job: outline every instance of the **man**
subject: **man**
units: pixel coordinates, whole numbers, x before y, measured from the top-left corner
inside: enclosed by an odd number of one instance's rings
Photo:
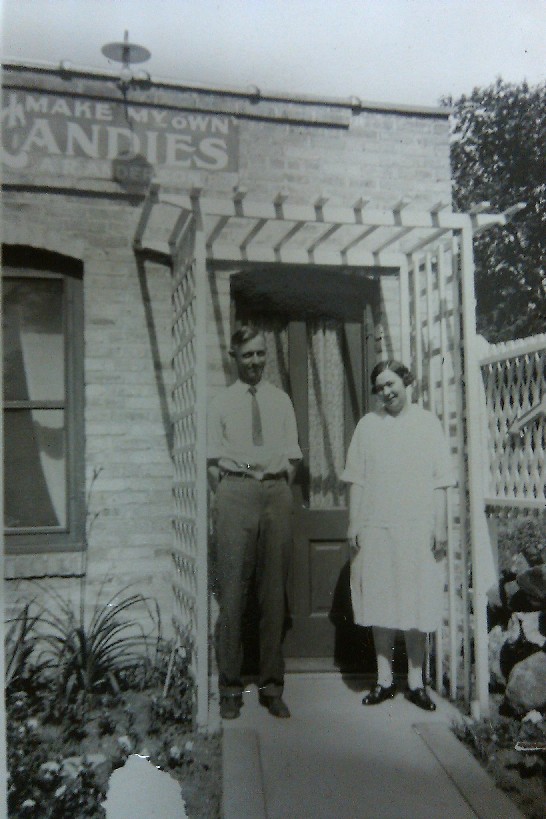
[[[211,403],[208,421],[208,439],[209,479],[214,498],[218,550],[219,612],[217,640],[221,716],[226,719],[238,718],[242,704],[241,666],[242,662],[241,626],[250,581],[255,571],[260,616],[259,629],[260,648],[259,700],[273,716],[285,718],[291,715],[282,698],[284,678],[284,662],[281,647],[285,614],[285,590],[292,545],[292,497],[290,486],[295,468],[302,455],[298,442],[294,409],[287,394],[262,379],[266,358],[265,338],[262,332],[246,325],[233,334],[230,353],[235,362],[238,377],[235,383],[220,392]]]

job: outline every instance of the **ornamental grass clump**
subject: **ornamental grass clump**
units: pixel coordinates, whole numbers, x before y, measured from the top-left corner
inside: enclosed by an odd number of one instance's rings
[[[82,694],[86,697],[108,691],[119,693],[121,676],[130,669],[151,663],[150,650],[160,638],[160,623],[157,607],[154,612],[150,599],[139,593],[127,593],[130,587],[126,586],[102,603],[97,601],[90,617],[86,618],[84,602],[85,596],[83,589],[80,601],[79,611],[75,611],[72,604],[55,591],[47,590],[56,605],[45,607],[41,620],[42,662],[52,678],[56,696],[66,703],[72,701]],[[136,616],[143,611],[150,626],[148,631],[144,628],[141,617]]]
[[[24,690],[32,685],[32,680],[40,671],[34,656],[37,643],[39,638],[36,627],[41,618],[41,611],[37,610],[35,601],[31,600],[24,604],[19,614],[7,621],[4,641],[5,675],[4,683],[6,691],[12,691],[18,689]]]

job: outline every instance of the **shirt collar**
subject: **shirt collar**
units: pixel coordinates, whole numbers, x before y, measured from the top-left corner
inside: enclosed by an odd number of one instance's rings
[[[251,385],[244,382],[240,379],[235,382],[236,388],[242,392],[248,392]],[[262,389],[263,385],[263,378],[255,386],[256,392],[258,392]]]

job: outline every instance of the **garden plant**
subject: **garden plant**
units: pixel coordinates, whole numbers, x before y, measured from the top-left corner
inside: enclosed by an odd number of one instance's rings
[[[545,819],[546,812],[546,519],[538,518],[505,520],[499,527],[499,583],[490,590],[488,612],[491,716],[477,721],[468,719],[453,727],[456,733],[472,750],[501,788],[507,791],[525,815],[533,819]]]
[[[150,600],[126,587],[95,606],[87,619],[81,598],[77,610],[57,593],[37,586],[37,596],[22,606],[20,613],[8,623],[5,647],[7,676],[8,812],[13,819],[20,817],[105,817],[104,803],[111,771],[123,766],[131,753],[140,753],[161,769],[169,772],[179,783],[189,816],[199,818],[220,816],[220,751],[218,738],[197,733],[194,720],[195,690],[188,647],[163,639],[157,606]],[[48,601],[40,604],[40,594]]]

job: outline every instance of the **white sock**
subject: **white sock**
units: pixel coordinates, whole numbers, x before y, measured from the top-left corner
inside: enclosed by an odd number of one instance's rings
[[[411,691],[424,686],[423,677],[423,665],[425,653],[426,641],[426,634],[415,629],[405,632],[405,637],[408,660],[408,685]]]
[[[373,634],[376,653],[377,665],[377,683],[386,688],[390,687],[393,683],[392,664],[394,649],[394,640],[395,630],[381,627],[373,627]]]

